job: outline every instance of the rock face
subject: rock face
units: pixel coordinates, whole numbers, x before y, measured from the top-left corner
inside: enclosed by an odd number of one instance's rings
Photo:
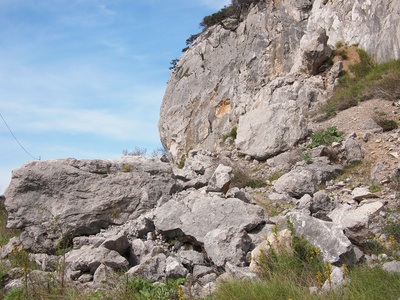
[[[284,0],[262,2],[251,8],[248,14],[235,30],[225,29],[219,25],[207,29],[189,48],[182,56],[170,76],[161,108],[159,126],[161,141],[175,163],[190,149],[218,150],[223,138],[234,126],[238,126],[237,148],[244,154],[259,159],[264,159],[287,150],[308,134],[303,114],[321,100],[334,82],[339,72],[331,72],[326,81],[319,75],[336,42],[341,41],[347,45],[357,44],[380,62],[393,58],[400,58],[400,9],[396,2],[389,0],[379,1],[366,1],[352,0],[344,2],[340,1],[308,0],[297,1]]]
[[[67,159],[36,162],[30,162],[13,171],[12,180],[5,193],[6,199],[5,206],[9,213],[7,227],[21,229],[25,248],[40,252],[44,249],[35,249],[35,245],[39,245],[50,251],[54,246],[52,240],[57,241],[60,235],[87,235],[96,233],[112,224],[120,224],[126,221],[137,217],[144,212],[155,207],[161,198],[168,200],[175,187],[175,179],[170,165],[157,159],[130,156],[126,156],[116,160],[85,160]]]

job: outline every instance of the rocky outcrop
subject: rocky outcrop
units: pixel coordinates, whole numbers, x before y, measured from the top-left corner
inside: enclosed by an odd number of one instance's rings
[[[324,74],[330,66],[326,63],[339,40],[347,45],[357,44],[379,62],[400,57],[400,8],[395,2],[388,0],[378,2],[353,0],[344,3],[340,1],[308,0],[300,1],[286,0],[262,2],[252,7],[244,19],[234,31],[217,24],[203,32],[182,56],[170,76],[161,108],[159,127],[161,140],[173,160],[178,163],[182,155],[192,148],[213,151],[219,149],[224,137],[234,126],[238,126],[237,148],[244,154],[259,159],[264,159],[289,149],[308,134],[304,119],[306,113],[331,90],[341,68],[338,64]]]
[[[22,240],[26,249],[40,252],[44,249],[51,252],[61,236],[65,237],[94,234],[112,224],[121,224],[130,219],[134,219],[157,205],[159,201],[168,200],[176,185],[176,181],[170,165],[157,159],[130,156],[126,156],[116,160],[87,160],[65,159],[38,162],[32,161],[13,171],[11,182],[5,193],[6,199],[5,206],[9,213],[7,227],[22,229]]]
[[[191,278],[185,288],[196,297],[209,296],[219,280],[257,278],[257,261],[264,252],[281,250],[292,251],[293,234],[319,249],[323,261],[338,265],[355,263],[364,257],[370,261],[377,259],[367,255],[371,235],[379,236],[384,225],[398,221],[398,212],[387,214],[397,194],[399,169],[398,158],[400,131],[387,136],[372,119],[362,125],[363,140],[358,139],[359,131],[349,135],[346,141],[310,149],[310,120],[307,115],[331,92],[344,65],[339,61],[332,66],[328,63],[334,43],[339,40],[349,44],[358,43],[372,55],[377,54],[387,57],[397,57],[398,42],[395,38],[379,44],[388,24],[398,24],[398,9],[389,0],[385,0],[379,5],[370,1],[283,0],[279,1],[263,1],[252,7],[236,29],[227,29],[219,25],[209,28],[192,44],[171,73],[161,110],[160,129],[161,138],[173,161],[170,166],[166,157],[159,159],[127,156],[116,160],[85,160],[67,159],[28,163],[14,171],[12,181],[6,192],[6,207],[9,213],[8,227],[22,229],[21,235],[0,248],[2,260],[24,250],[32,251],[28,257],[42,268],[42,273],[60,271],[60,266],[64,267],[67,280],[78,286],[94,290],[104,287],[103,283],[115,272],[160,282],[167,279]],[[346,163],[357,169],[367,153],[376,135],[380,135],[376,155],[382,157],[370,177],[382,185],[383,191],[374,193],[358,181],[352,182],[348,173],[338,181],[334,179],[343,171],[347,172]],[[346,280],[339,268],[333,268],[332,281],[337,288]],[[9,288],[22,285],[22,281],[15,276],[6,280]],[[72,247],[71,251],[61,256],[53,255],[58,248]],[[398,264],[385,265],[384,270],[398,272]],[[386,30],[393,36],[398,36],[398,26]],[[365,170],[357,171],[366,177]],[[388,237],[380,236],[388,243]]]

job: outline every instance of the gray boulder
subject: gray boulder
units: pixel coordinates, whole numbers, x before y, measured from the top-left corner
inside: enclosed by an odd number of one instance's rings
[[[356,262],[356,257],[353,248],[353,246],[350,241],[345,235],[342,228],[334,223],[317,219],[301,212],[292,211],[288,215],[296,231],[296,235],[300,236],[304,234],[305,238],[313,245],[321,250],[321,255],[324,261],[326,261],[332,264],[336,264],[340,265],[343,264],[350,265]]]
[[[328,215],[330,219],[344,229],[345,234],[354,244],[359,245],[364,245],[368,238],[368,230],[370,222],[370,219],[381,211],[385,204],[384,202],[377,201],[375,202],[365,203],[361,206],[355,209],[350,206],[351,205],[345,204],[341,205],[331,212]]]
[[[91,246],[84,246],[79,249],[75,249],[69,252],[65,256],[65,261],[66,267],[71,269],[73,271],[89,272],[93,275],[98,267],[102,264],[107,266],[111,268],[115,271],[127,270],[129,265],[128,261],[122,256],[117,252],[113,250],[109,250],[103,247],[95,248]]]
[[[210,267],[198,265],[195,265],[193,269],[193,278],[197,279],[198,278],[202,277],[209,274],[213,272],[213,269]]]
[[[330,283],[327,279],[321,289],[326,292],[335,291],[337,292],[344,287],[344,285],[348,283],[350,280],[347,276],[346,278],[343,268],[338,267],[334,266],[331,266],[331,268]]]
[[[325,190],[321,190],[321,191],[316,192],[313,196],[312,202],[310,208],[310,210],[313,216],[320,219],[327,221],[331,221],[329,217],[327,217],[327,214],[335,208],[335,205],[331,200],[328,194]]]
[[[361,129],[364,131],[372,133],[381,133],[383,132],[383,128],[376,123],[374,119],[370,118],[369,118],[362,124]]]
[[[43,272],[44,271],[51,272],[56,270],[59,264],[59,260],[61,258],[58,256],[52,255],[48,255],[44,253],[36,254],[31,253],[29,256],[30,261],[33,261],[40,266],[41,266]]]
[[[166,279],[166,264],[167,256],[163,252],[152,257],[148,260],[141,264],[133,267],[126,272],[127,275],[131,275],[139,277],[145,279],[150,279],[156,281],[162,281]]]
[[[118,252],[118,253],[122,255],[127,251],[130,244],[126,235],[122,234],[118,234],[107,238],[101,245],[103,247],[110,250],[114,250]]]
[[[207,191],[210,192],[222,192],[226,194],[229,188],[229,186],[233,177],[232,171],[231,167],[220,164],[216,169],[210,179],[207,187]]]
[[[400,274],[400,261],[390,261],[392,262],[387,262],[382,265],[382,269],[388,272],[392,273],[396,273]]]
[[[302,52],[303,66],[305,67],[309,74],[313,75],[317,73],[322,64],[330,58],[332,51],[332,49],[327,45],[328,37],[324,28],[319,28],[319,29],[309,34],[304,35],[300,43],[300,48]]]
[[[93,275],[93,278],[92,278],[94,286],[97,288],[100,288],[105,286],[110,281],[110,277],[113,276],[114,272],[115,271],[111,268],[103,264],[101,264],[96,270]]]
[[[247,233],[243,230],[239,230],[236,228],[231,227],[224,229],[216,229],[208,232],[204,238],[204,248],[207,254],[207,255],[216,266],[223,267],[227,261],[234,265],[240,266],[242,267],[246,265],[246,255],[250,248],[251,243],[251,239]]]
[[[312,164],[307,164],[304,162],[299,162],[290,172],[283,175],[277,180],[273,182],[273,186],[278,193],[285,193],[292,197],[299,199],[306,194],[313,195],[317,190],[317,186],[337,176],[343,169],[343,167],[336,165],[331,165],[327,157],[318,157],[314,159]]]
[[[273,182],[273,186],[278,193],[286,193],[290,196],[296,198],[300,198],[306,194],[313,195],[317,190],[317,181],[314,175],[311,171],[302,168],[298,168],[293,170],[290,172],[282,176],[277,180]]]
[[[167,277],[172,279],[185,278],[188,273],[188,271],[177,259],[170,256],[166,260],[166,265],[165,269],[166,275]]]
[[[203,253],[191,250],[181,250],[179,251],[178,252],[178,256],[183,265],[189,268],[194,268],[197,266],[202,266],[206,264],[205,258],[203,254]]]
[[[26,249],[39,252],[45,250],[52,251],[60,236],[88,235],[96,233],[112,224],[119,224],[136,217],[156,206],[158,201],[163,197],[168,197],[175,189],[175,179],[170,166],[156,158],[146,158],[134,156],[125,156],[115,160],[88,160],[64,159],[44,161],[32,161],[13,171],[11,182],[5,193],[6,199],[5,205],[8,212],[8,227],[22,229],[21,240]]]
[[[199,194],[190,196],[179,202],[172,200],[154,210],[154,222],[156,230],[171,238],[182,237],[188,241],[196,243],[204,243],[205,236],[212,230],[233,227],[242,230],[250,231],[259,225],[265,223],[267,217],[263,209],[259,206],[248,204],[236,198],[222,198],[216,195],[210,196]]]
[[[353,134],[348,137],[344,143],[343,147],[344,153],[347,163],[352,163],[362,161],[364,157],[364,151],[359,141],[356,139],[355,134]]]

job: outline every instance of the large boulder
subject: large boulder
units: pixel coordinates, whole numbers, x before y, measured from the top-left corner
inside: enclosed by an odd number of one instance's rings
[[[186,198],[180,201],[171,200],[154,211],[154,223],[156,230],[171,238],[181,237],[194,243],[204,243],[206,235],[212,230],[233,227],[242,230],[249,231],[266,222],[267,218],[263,209],[259,206],[248,204],[236,198],[223,198],[217,195],[210,196],[198,194]]]
[[[324,183],[329,180],[340,174],[344,167],[337,165],[331,165],[327,157],[318,157],[314,159],[312,164],[307,164],[303,162],[298,163],[290,172],[285,174],[273,183],[275,190],[279,193],[285,193],[294,198],[300,198],[306,194],[313,195],[317,190],[318,185]]]
[[[306,69],[310,75],[316,74],[319,68],[324,62],[330,58],[332,51],[332,49],[327,45],[328,37],[324,28],[320,28],[310,34],[306,34],[301,41],[300,46],[302,53],[303,65]]]
[[[216,266],[223,267],[227,261],[237,266],[245,266],[247,253],[249,251],[251,243],[251,239],[246,231],[237,229],[237,228],[230,227],[225,229],[216,229],[209,232],[207,234],[204,238],[204,248],[207,253],[207,255]]]
[[[232,169],[231,167],[220,164],[216,169],[211,178],[208,184],[207,189],[208,192],[222,192],[226,194],[229,188],[232,178],[233,178]]]
[[[241,153],[263,160],[280,153],[293,147],[301,140],[305,138],[308,134],[306,122],[301,109],[295,101],[288,101],[288,102],[270,105],[260,109],[255,109],[240,117],[238,129],[237,133],[236,146]]]
[[[21,240],[25,247],[34,251],[52,251],[60,236],[69,237],[75,235],[87,235],[96,233],[112,224],[120,224],[130,219],[135,218],[156,206],[160,199],[167,200],[175,188],[175,180],[171,167],[156,158],[147,158],[132,156],[125,156],[115,160],[88,160],[64,159],[44,161],[32,161],[13,171],[11,182],[5,193],[6,198],[5,206],[8,212],[8,227],[22,229]]]
[[[91,246],[84,246],[79,249],[75,249],[69,252],[65,256],[65,266],[73,271],[79,271],[83,273],[87,272],[93,275],[99,266],[102,264],[109,267],[115,271],[127,271],[129,266],[129,262],[122,256],[117,252],[113,250],[109,250],[103,247],[95,248]]]
[[[332,219],[333,223],[334,222],[343,228],[346,236],[355,244],[361,246],[366,244],[368,237],[368,231],[370,223],[370,219],[380,212],[386,203],[382,201],[372,201],[374,202],[365,203],[361,206],[357,208],[354,208],[347,204],[343,204],[341,205],[327,215]]]
[[[345,235],[341,226],[334,223],[321,220],[310,216],[300,211],[291,211],[288,215],[296,231],[296,235],[300,236],[303,235],[311,244],[320,249],[323,260],[333,264],[339,265],[343,264],[350,265],[356,262],[356,258],[352,244],[348,238]]]

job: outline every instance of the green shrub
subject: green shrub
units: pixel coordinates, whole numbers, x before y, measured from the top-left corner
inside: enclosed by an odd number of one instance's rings
[[[184,169],[183,168],[185,165],[186,158],[186,154],[183,154],[181,157],[180,161],[178,165],[179,170],[180,169]]]
[[[321,145],[328,145],[334,142],[339,142],[344,140],[343,136],[342,138],[343,133],[342,131],[338,131],[337,127],[333,126],[332,126],[320,132],[316,133],[311,136],[312,142],[309,146],[309,148],[313,148],[317,147]]]
[[[335,46],[337,49],[343,47],[344,45],[343,41],[337,41],[335,44]]]
[[[126,164],[122,166],[121,171],[122,172],[131,172],[132,170],[132,166],[127,164]]]
[[[398,123],[396,121],[388,119],[382,119],[384,120],[380,120],[377,122],[383,129],[383,131],[390,131],[398,128]]]
[[[310,164],[314,161],[312,161],[311,153],[308,152],[304,154],[299,157],[303,160],[308,164]]]
[[[254,188],[265,187],[267,185],[266,182],[260,179],[252,179],[248,181],[246,181],[243,185],[243,187],[250,187]]]
[[[229,137],[229,142],[232,143],[233,143],[235,139],[236,141],[237,135],[237,128],[235,125],[228,134],[224,135],[223,139],[224,143]]]

